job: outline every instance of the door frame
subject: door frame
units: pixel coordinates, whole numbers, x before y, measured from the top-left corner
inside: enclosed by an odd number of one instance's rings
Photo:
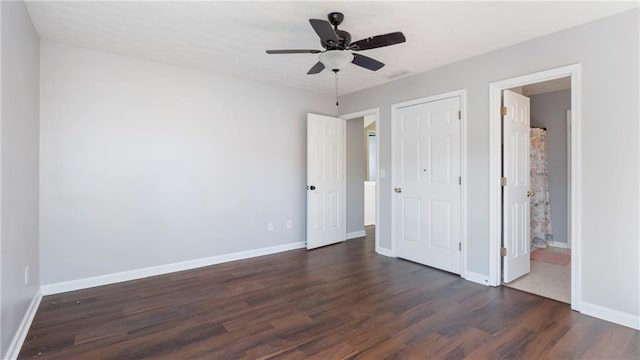
[[[380,239],[379,235],[380,217],[380,185],[379,187],[380,179],[380,161],[379,157],[380,151],[380,112],[379,108],[372,108],[339,116],[339,118],[347,121],[370,115],[374,115],[376,118],[376,154],[378,154],[378,161],[376,161],[376,190],[375,209],[376,213],[375,218],[375,252],[384,255],[388,255],[386,250],[380,247],[379,243]],[[345,149],[345,161],[343,161],[343,172],[345,175],[343,182],[343,190],[346,195],[346,183],[347,179],[346,172],[346,132],[343,146]],[[346,211],[343,212],[345,227],[344,239],[346,240]],[[345,211],[346,209],[346,201],[345,203]]]
[[[467,206],[467,134],[467,88],[434,95],[394,104],[391,105],[391,182],[392,186],[388,189],[391,197],[391,256],[396,257],[396,240],[394,236],[396,227],[395,214],[395,207],[396,198],[393,191],[393,186],[396,182],[395,164],[392,162],[395,157],[395,124],[397,120],[397,110],[404,107],[456,97],[460,97],[460,109],[461,113],[460,126],[460,143],[461,167],[460,172],[461,176],[460,211],[460,229],[462,248],[460,252],[461,262],[460,276],[470,281],[479,282],[478,276],[472,273],[467,270]]]
[[[571,133],[572,125],[571,116],[571,108],[566,111],[567,138],[567,170],[567,204],[571,204],[571,148],[572,144]],[[570,249],[571,247],[571,209],[572,208],[568,207],[567,212],[567,222],[566,226],[567,230],[567,243],[566,247]]]
[[[500,110],[502,97],[502,90],[565,77],[571,77],[571,105],[572,115],[570,165],[571,176],[570,180],[571,200],[569,213],[571,217],[570,236],[568,240],[571,245],[571,309],[580,311],[580,301],[581,249],[580,245],[581,219],[581,136],[581,63],[569,65],[489,83],[489,286],[501,286],[501,258],[500,254],[502,221],[501,216],[501,187],[500,183],[501,171],[501,139],[502,135]]]

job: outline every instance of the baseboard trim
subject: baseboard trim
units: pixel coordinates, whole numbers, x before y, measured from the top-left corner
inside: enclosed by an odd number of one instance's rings
[[[346,234],[346,238],[347,240],[356,238],[365,237],[366,235],[365,229],[360,231],[350,232]]]
[[[462,276],[465,280],[480,284],[487,286],[489,286],[489,277],[485,275],[480,274],[473,272],[467,271],[465,272],[464,272]]]
[[[40,289],[38,289],[31,302],[8,348],[6,355],[4,359],[7,360],[17,359],[23,344],[27,336],[28,332],[42,299],[42,293]]]
[[[292,250],[306,248],[305,242],[296,242],[287,244],[268,247],[233,253],[185,261],[150,267],[115,273],[62,282],[54,283],[41,286],[41,291],[43,295],[49,295],[106,285],[153,276],[218,264],[233,261],[245,259]]]
[[[631,328],[633,329],[640,330],[640,316],[630,314],[607,308],[597,305],[582,301],[580,304],[580,313],[594,317]]]
[[[389,257],[394,257],[391,250],[379,247],[376,247],[375,250],[375,252],[381,255]]]
[[[570,247],[567,243],[557,242],[550,242],[548,245],[548,246],[553,247],[566,249],[570,249]]]

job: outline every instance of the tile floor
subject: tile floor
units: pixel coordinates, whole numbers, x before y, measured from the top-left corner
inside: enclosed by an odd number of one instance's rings
[[[571,297],[571,263],[565,266],[536,261],[532,260],[530,273],[508,284],[504,284],[505,286],[535,294],[560,301],[566,303],[570,303]],[[548,250],[570,254],[570,249],[566,249],[549,247]]]

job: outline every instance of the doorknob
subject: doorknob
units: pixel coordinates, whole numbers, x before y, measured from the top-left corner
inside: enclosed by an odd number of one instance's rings
[[[532,197],[535,195],[535,192],[529,191],[527,191],[527,197],[531,198]]]
[[[317,188],[313,185],[312,185],[307,188],[310,190],[314,190]]]
[[[394,188],[394,191],[397,193],[401,193],[402,191],[402,189],[398,187]]]

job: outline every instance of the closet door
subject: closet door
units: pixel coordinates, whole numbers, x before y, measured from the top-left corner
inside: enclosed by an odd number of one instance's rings
[[[460,242],[461,238],[461,187],[459,181],[461,170],[460,137],[460,97],[454,97],[400,108],[395,112],[393,145],[394,149],[394,205],[393,212],[396,255],[403,258],[458,274],[461,272]]]

